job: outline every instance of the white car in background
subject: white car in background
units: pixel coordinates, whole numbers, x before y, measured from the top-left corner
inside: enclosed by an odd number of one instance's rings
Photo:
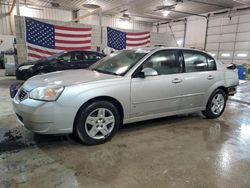
[[[235,72],[227,69],[210,55],[202,51],[182,48],[141,48],[143,49],[124,50],[111,55],[99,61],[88,70],[75,70],[56,72],[33,77],[26,81],[13,99],[13,105],[19,122],[31,131],[41,134],[56,134],[75,133],[85,144],[99,144],[111,139],[118,129],[120,125],[145,120],[186,113],[190,113],[200,111],[208,118],[217,118],[222,114],[225,108],[228,96],[234,94],[239,81]]]

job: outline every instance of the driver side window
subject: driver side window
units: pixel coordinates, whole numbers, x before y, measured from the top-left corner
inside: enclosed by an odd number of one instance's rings
[[[61,57],[61,59],[64,59],[62,60],[68,62],[71,61],[71,54],[67,54]]]
[[[175,74],[180,72],[180,67],[177,58],[177,52],[175,51],[170,51],[165,50],[157,52],[154,54],[149,58],[146,61],[143,65],[143,69],[146,68],[151,68],[157,71],[158,75],[164,75],[171,74]]]

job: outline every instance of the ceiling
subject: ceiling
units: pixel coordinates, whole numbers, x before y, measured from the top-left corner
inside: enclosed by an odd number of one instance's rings
[[[20,0],[21,3],[38,7],[52,7],[52,3],[56,9],[57,8],[69,10],[73,10],[84,9],[83,4],[94,4],[98,5],[102,8],[103,14],[121,17],[124,13],[128,15],[131,19],[144,21],[151,22],[157,22],[170,19],[176,19],[190,15],[186,13],[200,14],[224,9],[238,7],[236,6],[250,5],[250,0]],[[162,11],[167,9],[171,8],[171,10],[167,16],[163,16]],[[13,0],[0,0],[0,2],[9,2]],[[160,5],[162,6],[165,5],[164,9],[158,10]],[[174,6],[170,5],[177,4]],[[60,5],[57,7],[55,6]]]

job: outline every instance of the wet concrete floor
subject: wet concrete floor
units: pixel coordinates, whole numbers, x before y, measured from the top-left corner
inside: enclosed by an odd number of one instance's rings
[[[13,77],[5,77],[0,74],[0,187],[7,188],[51,187],[70,188],[87,187],[122,188],[128,187],[145,188],[165,188],[172,187],[185,188],[190,187],[195,188],[205,187],[212,188],[235,187],[250,188],[250,107],[248,103],[229,100],[224,115],[218,119],[214,120],[207,120],[199,114],[176,116],[147,121],[123,126],[112,140],[108,143],[96,146],[86,146],[79,143],[70,136],[43,136],[35,135],[17,124],[11,106],[8,90],[9,84],[15,81]]]

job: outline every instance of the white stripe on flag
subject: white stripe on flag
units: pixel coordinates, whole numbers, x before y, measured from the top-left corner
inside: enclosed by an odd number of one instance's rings
[[[58,53],[64,50],[61,50],[51,49],[39,46],[28,43],[27,44],[27,49],[28,47],[28,46],[41,50],[42,50],[54,53]]]
[[[55,33],[69,34],[74,35],[80,35],[91,34],[91,31],[71,31],[63,30],[55,29]]]
[[[127,34],[127,38],[133,38],[134,39],[138,38],[142,38],[150,36],[150,33],[146,34],[140,35],[135,35]]]
[[[128,41],[128,39],[126,43],[129,44],[136,44],[140,43],[138,44],[144,43],[151,40],[148,39],[143,40],[133,41]]]
[[[58,40],[74,41],[80,41],[91,40],[91,37],[76,37],[78,38],[72,37],[67,37],[55,36],[55,39]]]
[[[91,43],[79,44],[72,44],[58,43],[56,41],[55,46],[58,47],[76,47],[74,48],[81,47],[90,47],[91,45]]]

